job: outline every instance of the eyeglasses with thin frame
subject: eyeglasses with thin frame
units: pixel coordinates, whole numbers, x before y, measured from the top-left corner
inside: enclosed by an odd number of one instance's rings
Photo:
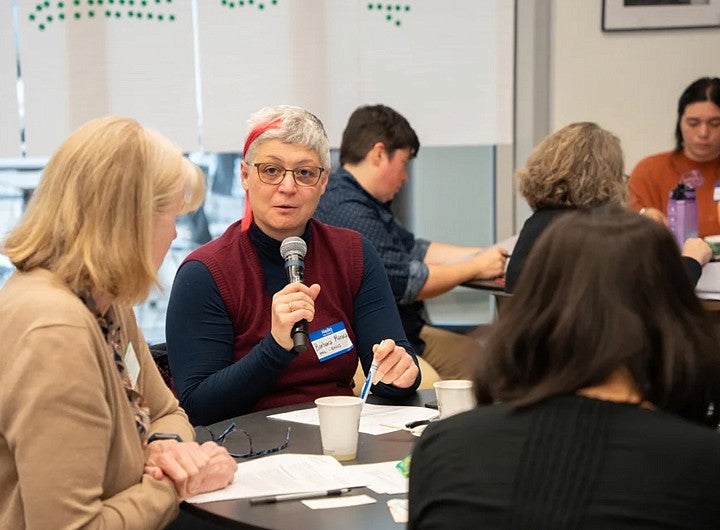
[[[308,166],[299,167],[292,169],[285,168],[279,165],[271,163],[254,163],[253,165],[257,170],[260,181],[266,184],[275,185],[279,185],[284,179],[286,173],[291,172],[296,185],[303,187],[313,187],[318,183],[325,169],[324,167]]]
[[[208,427],[202,426],[196,427],[205,431],[210,434],[211,440],[215,442],[219,445],[224,446],[227,438],[234,433],[240,433],[245,437],[249,446],[249,451],[245,453],[237,453],[229,452],[230,456],[237,458],[247,458],[265,455],[281,451],[287,447],[289,443],[291,431],[291,427],[288,427],[284,442],[278,446],[272,448],[259,450],[254,449],[252,437],[247,431],[236,427],[236,424],[233,422],[220,434],[216,436]]]

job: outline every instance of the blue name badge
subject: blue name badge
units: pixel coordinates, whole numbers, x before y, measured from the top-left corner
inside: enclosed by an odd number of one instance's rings
[[[340,322],[311,333],[309,335],[313,347],[320,362],[339,356],[351,350],[353,346],[344,324],[341,320]]]

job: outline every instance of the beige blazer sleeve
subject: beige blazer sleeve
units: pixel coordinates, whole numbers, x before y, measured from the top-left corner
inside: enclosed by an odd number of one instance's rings
[[[13,462],[0,462],[0,466],[14,466],[17,482],[12,491],[1,491],[2,495],[16,496],[13,505],[23,512],[9,515],[11,520],[22,521],[27,528],[59,530],[69,528],[145,530],[164,527],[176,517],[178,500],[173,486],[167,482],[157,481],[143,474],[144,452],[129,407],[115,367],[104,348],[101,334],[92,329],[92,320],[88,319],[85,326],[49,325],[36,327],[22,334],[12,346],[18,355],[2,376],[4,405],[2,422],[10,454],[14,455]],[[172,394],[159,387],[162,381],[148,361],[147,348],[139,348],[142,365],[142,386],[147,392],[155,427],[175,432],[188,439],[192,430]]]

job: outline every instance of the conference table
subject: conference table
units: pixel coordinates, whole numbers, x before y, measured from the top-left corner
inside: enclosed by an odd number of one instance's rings
[[[198,504],[182,503],[181,510],[185,516],[191,516],[197,521],[192,527],[291,530],[308,529],[336,529],[349,530],[372,529],[376,530],[404,528],[404,524],[395,523],[387,506],[387,500],[394,498],[406,498],[406,494],[400,495],[390,495],[378,494],[367,488],[353,489],[352,494],[365,494],[376,499],[377,503],[329,509],[313,510],[298,501],[287,501],[274,504],[251,505],[248,499],[227,500]],[[279,413],[313,407],[313,403],[308,403],[257,412],[220,422],[210,427],[213,433],[220,433],[231,422],[251,434],[255,447],[261,448],[274,446],[284,439],[288,425],[292,428],[289,445],[283,452],[306,454],[323,454],[318,426],[272,419],[267,416]],[[381,435],[359,434],[357,458],[344,464],[364,464],[400,460],[410,453],[417,438],[406,431],[395,431]],[[390,401],[370,394],[368,404],[422,406],[436,399],[433,390],[419,390],[416,394],[405,399]],[[198,438],[202,441],[201,432],[198,428]],[[228,448],[232,453],[233,449],[228,443]]]
[[[720,261],[712,261],[703,266],[701,276],[696,286],[695,291],[703,306],[720,320]],[[465,287],[489,293],[495,296],[498,309],[503,299],[507,299],[511,294],[505,292],[504,283],[504,279],[501,278],[492,280],[474,280],[461,284]]]
[[[720,323],[720,260],[711,262],[703,266],[702,273],[695,290],[703,305]],[[492,294],[495,298],[498,309],[504,300],[511,295],[505,292],[504,278],[489,280],[472,280],[462,284],[462,286]],[[510,259],[519,235],[516,234],[495,244],[495,245],[503,248],[509,253]]]

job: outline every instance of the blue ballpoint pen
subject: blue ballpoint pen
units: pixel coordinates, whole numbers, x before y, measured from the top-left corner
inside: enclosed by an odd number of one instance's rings
[[[363,386],[360,393],[360,397],[365,404],[365,402],[369,393],[372,382],[378,367],[377,363],[374,360],[369,370],[367,377]]]

